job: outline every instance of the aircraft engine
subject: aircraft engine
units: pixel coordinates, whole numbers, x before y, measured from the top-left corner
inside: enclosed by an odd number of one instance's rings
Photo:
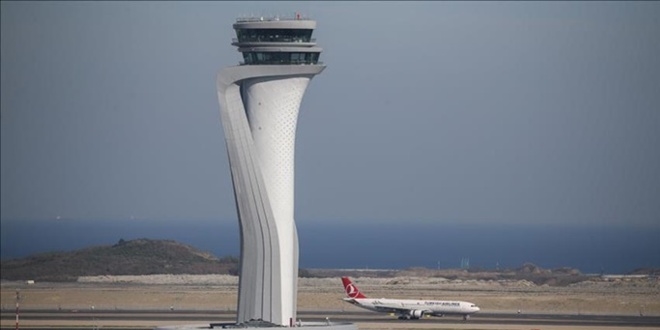
[[[424,313],[424,311],[422,310],[411,310],[409,313],[410,317],[414,319],[417,319],[422,317]]]

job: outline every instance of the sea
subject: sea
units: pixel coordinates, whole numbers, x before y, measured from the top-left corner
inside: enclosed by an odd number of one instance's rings
[[[468,267],[474,269],[497,269],[516,268],[528,262],[547,269],[565,267],[575,268],[586,274],[626,274],[640,268],[660,268],[660,228],[646,228],[619,226],[539,225],[450,224],[407,221],[396,222],[316,221],[297,221],[300,253],[300,268],[353,269],[403,269],[417,267],[436,269]],[[92,221],[59,219],[24,221],[1,220],[0,259],[7,260],[44,252],[69,251],[92,246],[116,244],[120,239],[128,240],[140,238],[176,240],[217,256],[240,256],[240,239],[237,221],[205,220],[181,220],[177,221],[137,220]]]

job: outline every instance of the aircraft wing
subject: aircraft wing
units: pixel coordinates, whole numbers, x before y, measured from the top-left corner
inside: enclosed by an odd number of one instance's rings
[[[369,306],[379,312],[388,313],[392,313],[403,314],[407,313],[411,310],[409,309],[391,306],[384,304],[376,304],[371,306]],[[364,307],[366,307],[365,306],[359,303],[356,299],[350,298],[343,298],[342,300],[350,303],[357,306]]]
[[[416,309],[399,307],[384,305],[377,305],[373,307],[378,311],[380,312],[391,313],[395,313],[401,315],[411,315],[415,312],[423,312],[423,314],[431,314],[432,312],[431,310],[427,309]]]

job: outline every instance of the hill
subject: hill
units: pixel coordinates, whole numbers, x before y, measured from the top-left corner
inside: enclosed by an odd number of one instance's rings
[[[37,254],[23,258],[4,261],[0,263],[1,271],[0,276],[2,280],[73,281],[80,276],[115,275],[185,274],[237,274],[238,266],[238,259],[233,257],[218,258],[209,253],[198,250],[190,246],[170,240],[139,239],[127,241],[121,239],[116,245],[97,246],[68,252],[56,252]]]
[[[351,270],[343,269],[338,270],[328,269],[307,269],[301,272],[301,276],[308,277],[337,277],[342,276],[361,277],[384,278],[441,278],[449,280],[471,281],[525,281],[534,285],[565,286],[575,283],[581,282],[593,278],[593,276],[583,275],[579,270],[571,268],[565,267],[554,269],[544,269],[531,263],[524,263],[522,266],[515,269],[510,269],[492,270],[475,268],[465,269],[431,269],[419,267],[397,270],[359,270],[355,269]]]

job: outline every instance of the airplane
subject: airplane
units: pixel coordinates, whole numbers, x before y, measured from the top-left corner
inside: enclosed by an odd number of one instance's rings
[[[469,315],[477,312],[481,309],[473,303],[462,301],[446,301],[424,300],[398,299],[388,299],[384,298],[378,299],[367,298],[351,281],[348,277],[341,277],[348,298],[342,298],[347,302],[362,308],[377,312],[398,314],[398,319],[403,320],[415,320],[425,316],[434,316],[441,317],[445,315],[462,315],[464,320],[468,320]]]

